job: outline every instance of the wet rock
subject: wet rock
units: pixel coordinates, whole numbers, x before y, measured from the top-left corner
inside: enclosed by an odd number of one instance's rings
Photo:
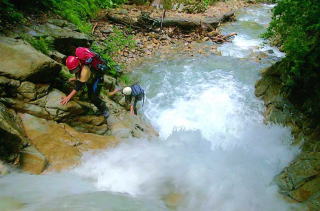
[[[15,113],[7,109],[5,105],[1,103],[0,104],[0,159],[5,161],[8,162],[15,162],[15,161],[19,156],[20,149],[27,143],[27,140],[18,118],[15,114]]]
[[[221,18],[220,17],[220,22],[225,23],[223,22],[234,21],[235,19],[235,13],[234,11],[230,11],[230,12],[223,14]]]
[[[9,170],[7,166],[0,160],[0,176],[1,176],[5,175],[9,173]]]
[[[65,105],[61,105],[60,102],[61,98],[66,96],[65,95],[65,94],[60,91],[56,89],[53,89],[48,95],[44,97],[46,101],[45,106],[44,106],[47,112],[56,120],[61,119],[69,115],[74,115],[82,113],[84,113],[84,111],[81,106],[77,103],[73,101],[67,102],[69,103]]]
[[[116,116],[110,119],[108,119],[108,123],[110,126],[112,136],[113,135],[120,138],[121,139],[133,137],[138,138],[150,138],[158,136],[158,134],[153,128],[150,124],[141,119],[139,116],[135,116],[131,115],[127,112],[123,112]]]
[[[60,91],[56,89],[52,89],[48,94],[38,99],[31,101],[27,102],[23,100],[11,98],[2,98],[2,102],[11,107],[19,111],[31,114],[41,118],[57,120],[61,120],[70,116],[78,115],[84,113],[91,108],[87,105],[89,103],[81,103],[74,101],[70,101],[65,105],[60,105],[60,99],[66,95]],[[42,87],[42,91],[46,92],[46,86]],[[41,88],[37,89],[41,94]],[[40,96],[42,95],[37,95]]]
[[[320,193],[318,192],[315,194],[307,200],[304,204],[306,204],[309,210],[312,211],[316,211],[320,210]]]
[[[182,202],[184,198],[183,194],[179,193],[169,193],[162,197],[162,199],[165,203],[167,207],[171,210],[176,210]]]
[[[96,149],[102,149],[115,146],[120,141],[113,136],[103,136],[87,133],[82,133],[75,130],[69,126],[63,123],[59,124],[53,121],[49,121],[27,114],[20,114],[24,128],[31,144],[38,149],[39,152],[44,155],[48,162],[47,170],[56,170],[58,171],[75,165],[79,163],[79,160],[83,152]]]
[[[67,120],[66,123],[71,126],[78,131],[82,132],[98,134],[99,135],[110,135],[109,128],[107,124],[107,122],[103,116],[85,115],[83,116],[76,116],[72,118]]]
[[[49,52],[49,57],[56,61],[57,62],[63,64],[65,64],[65,60],[67,56],[57,51],[53,51]]]
[[[103,78],[104,84],[104,86],[107,90],[112,91],[115,89],[116,83],[116,79],[113,77],[106,75],[105,74]]]
[[[39,174],[43,172],[47,166],[47,160],[44,155],[39,152],[36,148],[32,146],[28,146],[21,151],[20,158],[20,168],[23,170],[33,174]]]
[[[16,88],[20,86],[20,81],[7,78],[3,76],[0,76],[0,86],[9,87],[14,87]]]
[[[53,60],[36,50],[31,46],[21,40],[17,40],[12,38],[4,37],[0,37],[0,54],[6,55],[6,59],[1,62],[1,66],[0,75],[5,76],[9,78],[20,80],[28,80],[36,82],[41,82],[50,81],[53,76],[57,75],[61,68],[61,65],[57,63]]]
[[[33,83],[26,81],[24,81],[24,83],[23,81],[17,90],[17,92],[23,96],[25,98],[30,99],[28,100],[33,100],[35,99],[37,95],[36,94],[36,85]]]
[[[303,153],[299,154],[297,158],[276,177],[276,181],[280,188],[281,188],[281,192],[285,193],[288,195],[290,191],[296,190],[315,177],[320,173],[320,152],[301,152]]]
[[[313,179],[305,183],[300,187],[299,188],[288,193],[290,197],[291,198],[297,201],[302,202],[308,200],[311,196],[316,195],[319,193],[320,193],[320,177],[318,176]]]
[[[27,113],[43,118],[52,119],[50,115],[46,110],[44,107],[37,105],[25,102],[22,100],[11,98],[4,98],[3,97],[2,102],[20,112],[24,112]]]

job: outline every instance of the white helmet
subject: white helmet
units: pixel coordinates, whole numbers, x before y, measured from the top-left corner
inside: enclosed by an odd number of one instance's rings
[[[125,87],[122,92],[123,92],[123,94],[127,95],[131,95],[132,91],[131,87]]]

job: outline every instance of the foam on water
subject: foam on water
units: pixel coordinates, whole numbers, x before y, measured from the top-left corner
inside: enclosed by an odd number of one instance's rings
[[[262,6],[249,8],[244,10],[240,11],[237,17],[237,21],[228,25],[222,29],[223,33],[228,34],[232,32],[236,32],[239,34],[233,38],[231,43],[225,43],[221,45],[218,49],[223,56],[229,56],[239,58],[255,58],[262,53],[267,56],[274,59],[285,56],[285,54],[281,52],[276,48],[271,46],[264,40],[259,36],[264,32],[265,32],[268,25],[271,20],[271,13],[270,9],[276,5],[263,4]]]
[[[183,194],[183,200],[178,206],[177,210],[224,210],[228,211],[245,210],[288,210],[289,206],[277,195],[277,188],[272,181],[274,176],[282,170],[294,156],[297,150],[290,146],[290,130],[279,126],[263,124],[262,107],[262,102],[254,97],[254,83],[258,77],[259,64],[228,57],[219,57],[214,56],[188,59],[149,66],[149,71],[145,68],[142,78],[145,82],[144,86],[150,88],[150,93],[144,109],[151,122],[158,127],[160,134],[159,139],[149,141],[138,139],[128,140],[116,148],[93,155],[88,154],[81,166],[74,171],[83,177],[88,178],[94,181],[97,189],[126,193],[139,198],[148,198],[159,201],[170,192]]]

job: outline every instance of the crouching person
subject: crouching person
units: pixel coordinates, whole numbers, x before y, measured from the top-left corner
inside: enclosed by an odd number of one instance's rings
[[[108,118],[109,114],[108,108],[107,107],[103,101],[99,98],[102,80],[103,80],[102,76],[103,75],[96,71],[91,71],[90,67],[88,65],[81,63],[81,62],[78,57],[73,56],[69,56],[66,60],[66,65],[72,74],[76,74],[74,75],[76,76],[68,80],[71,81],[75,81],[75,87],[68,96],[62,98],[60,102],[63,105],[67,104],[71,99],[74,95],[75,95],[86,85],[88,89],[88,95],[91,101],[99,110],[99,114],[101,114],[106,118]]]
[[[140,85],[136,84],[129,87],[126,87],[122,89],[116,89],[108,94],[110,95],[108,96],[112,96],[118,92],[121,91],[121,93],[125,95],[125,99],[126,103],[130,105],[130,114],[133,115],[137,115],[137,102],[142,100],[144,105],[144,100],[145,94],[143,89]]]

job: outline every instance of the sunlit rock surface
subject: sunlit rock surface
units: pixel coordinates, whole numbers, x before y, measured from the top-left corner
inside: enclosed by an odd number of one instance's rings
[[[118,139],[112,136],[102,136],[94,134],[86,133],[81,133],[75,130],[69,126],[65,124],[61,123],[59,124],[53,121],[49,121],[42,119],[36,117],[28,114],[20,114],[24,128],[29,139],[31,144],[35,146],[48,160],[48,170],[61,170],[64,168],[73,166],[78,164],[80,158],[82,153],[83,152],[88,150],[99,149],[110,147],[114,147],[119,141]]]

